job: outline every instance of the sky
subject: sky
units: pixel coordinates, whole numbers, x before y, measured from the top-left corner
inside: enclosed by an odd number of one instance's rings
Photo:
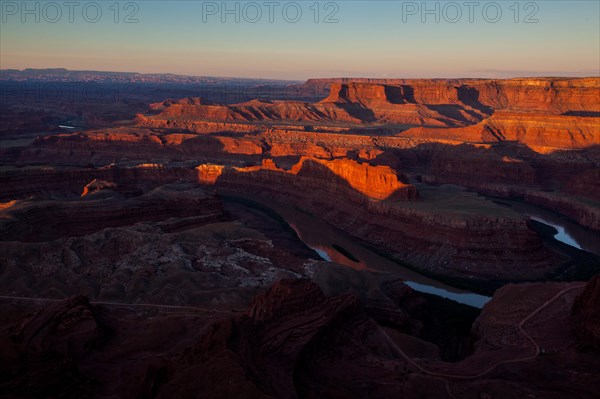
[[[473,77],[496,78],[527,76],[600,76],[600,0],[492,1],[282,1],[226,2],[145,0],[141,1],[74,1],[68,5],[63,1],[4,1],[0,2],[0,69],[55,68],[195,75],[285,79],[299,80],[322,77],[433,78]]]

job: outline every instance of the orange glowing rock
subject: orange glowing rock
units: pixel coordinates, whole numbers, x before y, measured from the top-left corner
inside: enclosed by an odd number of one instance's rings
[[[210,185],[214,185],[222,174],[225,167],[221,165],[208,164],[199,165],[196,169],[198,174],[198,182],[201,184]]]
[[[400,199],[416,199],[417,191],[415,187],[402,181],[401,177],[391,168],[387,166],[374,166],[348,159],[325,160],[309,157],[302,157],[300,161],[287,170],[278,167],[272,159],[264,159],[261,165],[246,167],[225,167],[220,165],[206,164],[197,167],[199,184],[214,185],[219,183],[222,179],[228,183],[239,180],[241,184],[247,184],[250,180],[267,181],[285,186],[300,187],[307,189],[317,189],[337,193],[349,193],[375,200]]]

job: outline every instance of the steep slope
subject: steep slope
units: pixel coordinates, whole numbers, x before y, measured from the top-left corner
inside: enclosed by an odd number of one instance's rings
[[[201,184],[227,189],[235,192],[251,194],[260,198],[274,198],[318,215],[331,224],[367,242],[375,244],[397,259],[408,263],[421,270],[441,277],[485,281],[489,282],[516,279],[542,278],[558,271],[563,261],[545,247],[536,233],[528,228],[527,219],[515,213],[505,211],[492,203],[452,188],[428,189],[416,200],[414,186],[403,186],[394,181],[394,174],[384,173],[385,169],[364,166],[348,161],[324,161],[304,158],[288,171],[277,168],[269,160],[261,166],[243,168],[209,164],[197,166],[198,178]],[[377,190],[361,184],[367,172],[371,187],[381,184]]]

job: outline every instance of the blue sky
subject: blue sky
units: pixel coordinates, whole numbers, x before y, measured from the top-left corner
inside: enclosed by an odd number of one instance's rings
[[[600,2],[596,0],[584,1],[477,1],[478,6],[467,6],[465,1],[343,1],[318,3],[319,15],[315,15],[315,1],[276,1],[273,9],[273,22],[269,22],[269,8],[264,1],[248,2],[226,2],[233,14],[221,15],[224,2],[143,0],[134,2],[118,1],[119,14],[115,15],[115,1],[79,2],[73,10],[73,22],[69,21],[69,9],[57,0],[61,15],[44,1],[25,2],[31,13],[23,15],[22,1],[12,2],[3,1],[0,34],[0,68],[49,67],[200,75],[299,79],[340,76],[391,77],[501,77],[524,76],[596,76],[600,74]],[[125,17],[133,12],[137,23],[124,23]],[[323,23],[326,16],[333,12],[337,22]],[[97,22],[91,23],[97,16],[96,3],[102,13]],[[423,14],[424,4],[431,13]],[[263,14],[258,18],[256,5]],[[296,16],[298,7],[303,15]]]

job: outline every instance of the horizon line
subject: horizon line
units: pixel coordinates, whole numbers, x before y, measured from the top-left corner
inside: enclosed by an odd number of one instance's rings
[[[248,77],[230,76],[208,75],[198,75],[168,72],[144,72],[130,71],[108,70],[80,69],[71,69],[63,67],[56,67],[36,68],[27,67],[23,68],[0,68],[0,72],[16,71],[20,72],[29,71],[44,71],[59,70],[69,72],[91,72],[132,74],[143,75],[169,75],[181,77],[206,78],[227,79],[276,81],[283,82],[307,82],[311,80],[342,79],[361,79],[384,80],[501,80],[524,79],[585,79],[596,78],[600,79],[600,72],[596,75],[577,76],[569,75],[541,75],[537,76],[517,75],[506,77],[497,78],[477,76],[469,77],[384,77],[360,76],[338,76],[312,77],[301,79],[288,79],[264,77]],[[502,73],[502,71],[492,71],[498,73]],[[493,73],[491,71],[480,73]]]

